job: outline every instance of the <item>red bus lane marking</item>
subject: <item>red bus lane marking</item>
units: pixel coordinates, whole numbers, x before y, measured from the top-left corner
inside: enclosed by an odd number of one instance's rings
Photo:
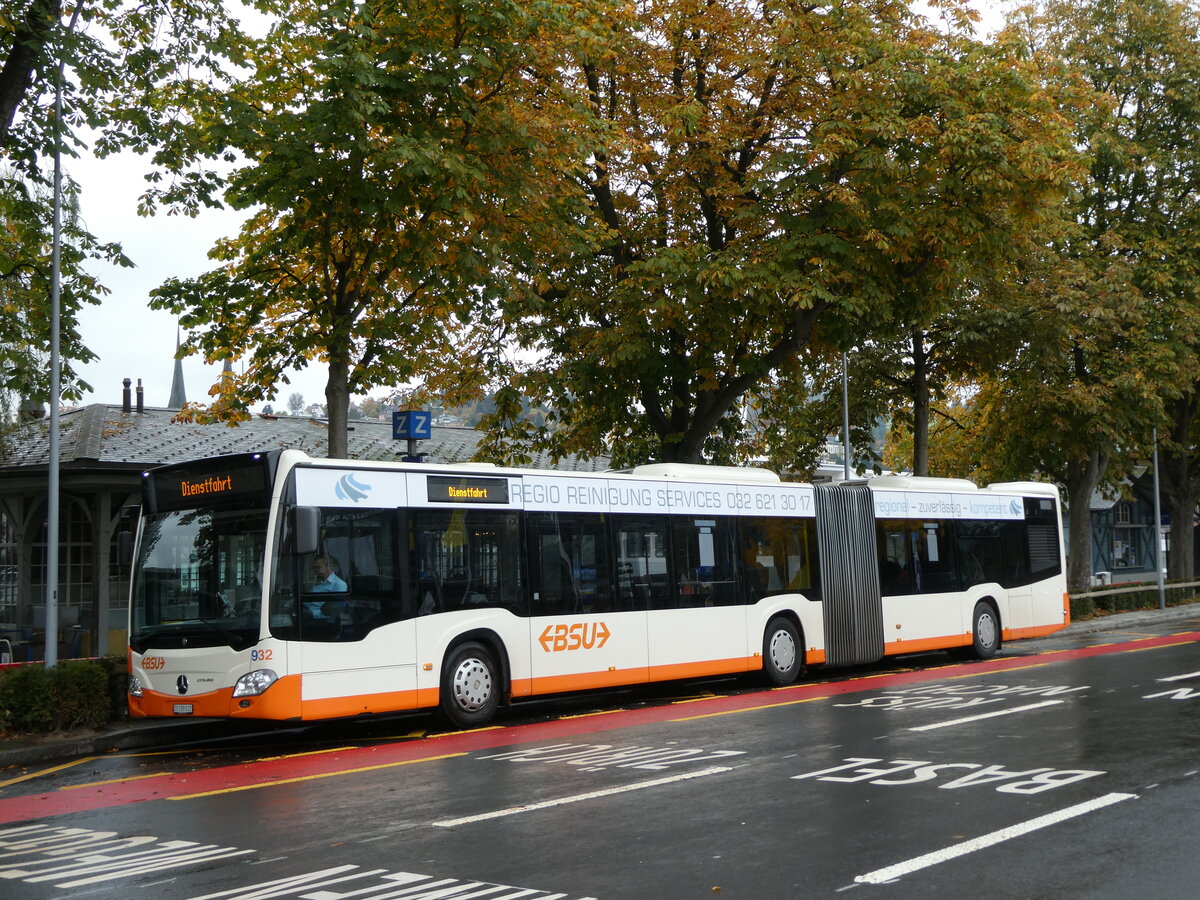
[[[166,774],[133,782],[109,783],[0,799],[0,825],[143,802],[263,788],[279,784],[422,762],[432,762],[477,751],[597,733],[632,727],[745,712],[930,681],[981,676],[999,672],[1039,667],[1069,660],[1174,646],[1200,641],[1200,630],[1127,643],[1050,652],[1030,657],[1006,658],[968,664],[857,678],[839,682],[804,684],[749,694],[711,698],[688,703],[686,717],[673,705],[623,711],[618,715],[585,716],[517,726],[445,734],[414,741],[305,756],[277,758],[183,774]]]

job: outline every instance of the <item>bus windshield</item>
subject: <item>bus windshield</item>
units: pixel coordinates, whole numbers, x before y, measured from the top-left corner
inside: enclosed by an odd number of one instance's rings
[[[169,649],[192,647],[228,646],[242,650],[258,642],[262,602],[262,570],[267,518],[266,511],[203,507],[149,515],[144,519],[132,593],[130,646],[140,654],[150,648]]]

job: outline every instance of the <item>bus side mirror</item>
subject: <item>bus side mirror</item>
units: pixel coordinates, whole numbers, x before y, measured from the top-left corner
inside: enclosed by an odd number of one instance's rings
[[[298,555],[302,555],[316,553],[319,546],[319,538],[320,510],[316,507],[296,507],[291,510],[292,520],[293,550]]]
[[[120,531],[117,536],[117,560],[119,565],[125,567],[131,565],[133,560],[133,536],[131,532],[127,531]]]

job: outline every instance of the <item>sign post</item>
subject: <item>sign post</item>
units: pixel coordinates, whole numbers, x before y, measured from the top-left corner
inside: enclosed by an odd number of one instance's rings
[[[422,461],[417,452],[416,445],[418,440],[427,440],[431,438],[431,425],[432,413],[422,410],[398,410],[393,412],[393,440],[408,440],[408,452],[403,461],[410,462],[418,462]]]

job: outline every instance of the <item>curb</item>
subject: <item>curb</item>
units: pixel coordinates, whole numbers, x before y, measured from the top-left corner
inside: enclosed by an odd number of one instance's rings
[[[128,721],[114,723],[108,730],[91,734],[58,736],[32,737],[0,742],[0,768],[23,767],[72,758],[100,756],[117,752],[214,738],[230,732],[229,723],[221,718],[186,721],[172,720]]]
[[[1050,637],[1057,637],[1119,630],[1140,625],[1176,621],[1194,617],[1200,617],[1200,601],[1162,609],[1144,610],[1108,615],[1072,623]]]

